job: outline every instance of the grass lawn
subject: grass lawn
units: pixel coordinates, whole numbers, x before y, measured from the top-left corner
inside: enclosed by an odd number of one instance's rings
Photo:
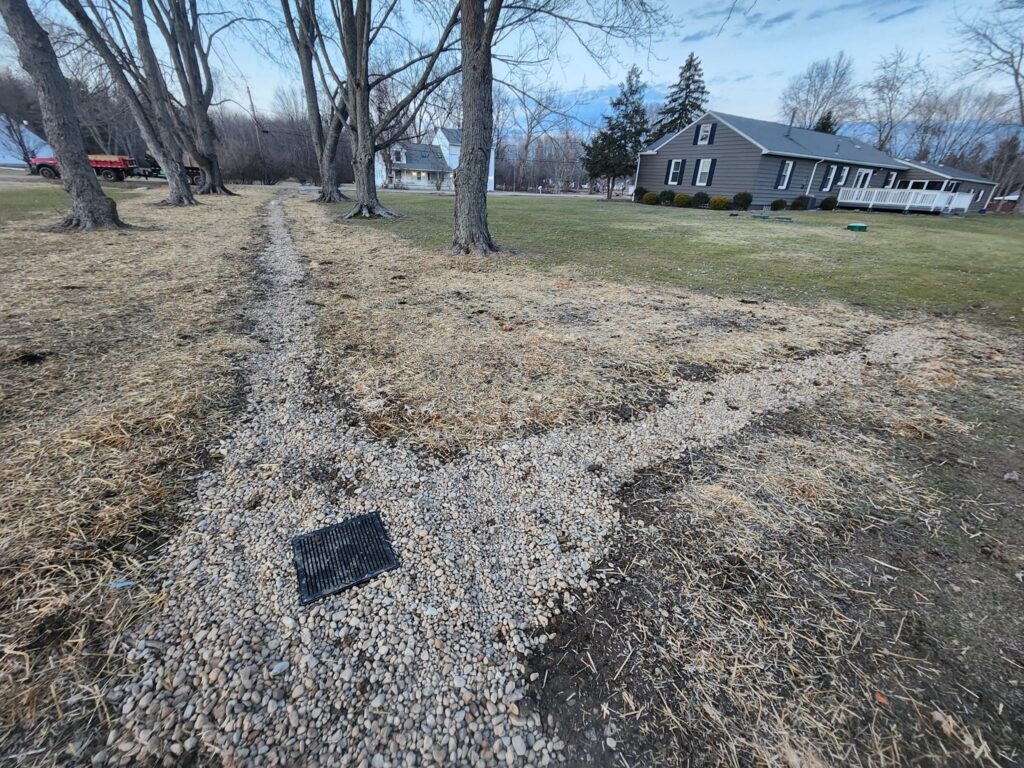
[[[0,225],[13,221],[36,217],[45,225],[57,223],[61,215],[68,207],[68,196],[61,186],[54,184],[19,182],[17,187],[0,188]],[[104,185],[104,191],[116,201],[121,201],[129,192]]]
[[[956,218],[859,212],[795,212],[792,224],[738,217],[719,212],[644,206],[585,198],[493,196],[489,204],[492,233],[500,244],[524,255],[541,268],[571,265],[597,277],[671,284],[715,293],[803,301],[836,299],[886,311],[919,309],[944,314],[961,314],[996,325],[1024,328],[1024,218],[1004,216]],[[453,197],[404,193],[384,193],[381,200],[404,215],[402,219],[359,223],[392,231],[426,248],[443,248],[450,240]],[[869,223],[868,233],[853,233],[844,229],[852,220]]]

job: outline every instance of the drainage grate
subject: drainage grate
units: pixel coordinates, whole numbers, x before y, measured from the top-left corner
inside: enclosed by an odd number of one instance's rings
[[[378,513],[372,512],[296,537],[292,541],[300,601],[304,605],[326,596],[364,582],[379,574],[397,568],[397,561]]]

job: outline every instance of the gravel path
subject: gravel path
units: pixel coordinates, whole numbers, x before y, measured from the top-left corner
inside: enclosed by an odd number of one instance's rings
[[[163,567],[166,603],[132,639],[130,675],[109,697],[118,721],[94,763],[135,764],[146,756],[173,765],[190,752],[203,764],[216,754],[226,765],[545,765],[559,760],[561,746],[524,702],[523,656],[542,643],[547,622],[589,589],[587,574],[617,522],[612,500],[615,490],[640,468],[727,437],[765,413],[804,404],[858,382],[866,364],[904,366],[934,352],[939,340],[910,328],[874,337],[862,351],[814,358],[678,388],[660,411],[638,422],[589,425],[498,444],[442,465],[373,437],[333,395],[316,385],[315,306],[307,301],[306,271],[295,250],[281,204],[277,198],[265,210],[268,242],[258,261],[266,281],[266,297],[254,311],[255,333],[269,344],[253,362],[248,407],[234,436],[223,445],[223,463],[201,479],[181,534],[168,544]],[[294,535],[373,509],[380,510],[400,561],[399,569],[358,588],[302,609],[298,603],[289,541]]]

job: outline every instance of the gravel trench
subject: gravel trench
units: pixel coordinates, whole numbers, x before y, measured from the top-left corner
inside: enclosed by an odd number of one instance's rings
[[[913,327],[874,336],[864,349],[681,385],[658,412],[638,421],[568,428],[490,446],[443,465],[372,436],[341,401],[316,383],[316,307],[308,300],[306,267],[296,253],[280,199],[274,199],[264,213],[269,240],[258,258],[267,294],[254,310],[255,334],[268,342],[252,362],[247,408],[232,438],[220,446],[221,464],[200,479],[181,533],[168,544],[161,568],[166,599],[151,621],[128,639],[130,672],[108,696],[115,721],[104,749],[92,757],[94,764],[221,762],[227,765],[545,765],[559,762],[562,748],[524,701],[524,656],[543,645],[547,623],[590,590],[587,573],[618,521],[612,502],[615,490],[641,468],[732,435],[763,414],[804,404],[858,382],[866,365],[906,366],[935,352],[941,340]],[[372,509],[381,512],[401,567],[363,586],[307,607],[299,607],[290,544],[292,536]]]

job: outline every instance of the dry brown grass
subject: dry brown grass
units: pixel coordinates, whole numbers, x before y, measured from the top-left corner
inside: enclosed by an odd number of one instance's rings
[[[480,261],[418,249],[386,233],[339,224],[323,209],[294,198],[286,207],[303,253],[309,258],[321,314],[322,376],[348,393],[380,436],[401,436],[440,454],[453,454],[482,443],[587,419],[624,416],[651,407],[683,376],[734,370],[854,344],[885,323],[878,317],[836,304],[812,309],[775,304],[754,304],[660,288],[584,280],[564,270],[556,277],[535,272],[514,258]]]
[[[240,198],[210,200],[187,210],[156,208],[154,192],[121,203],[122,215],[134,228],[114,233],[57,234],[23,222],[6,226],[0,234],[0,466],[0,598],[2,666],[0,670],[0,752],[25,749],[52,729],[68,728],[103,713],[102,693],[96,684],[119,660],[108,654],[109,638],[151,602],[141,587],[111,588],[111,583],[139,581],[152,544],[169,531],[175,504],[190,474],[201,467],[204,445],[222,430],[239,397],[242,358],[252,347],[243,329],[243,305],[253,290],[246,250],[254,251],[258,237],[257,210],[266,195],[253,191]]]
[[[1012,576],[1024,556],[1018,538],[1021,524],[1005,502],[979,498],[955,481],[937,482],[936,468],[924,474],[895,459],[897,452],[925,451],[959,467],[951,451],[974,440],[971,405],[991,399],[1004,404],[1019,394],[1024,368],[1015,339],[999,342],[965,327],[947,329],[947,358],[922,362],[897,381],[881,370],[813,411],[778,418],[728,444],[644,473],[622,493],[624,530],[610,561],[598,569],[608,588],[561,628],[545,659],[538,661],[538,697],[569,740],[589,727],[598,739],[575,738],[578,751],[601,765],[779,766],[1013,765],[1020,756],[1024,708],[1015,683],[1024,608]],[[993,499],[1014,498],[1014,489],[1000,482],[998,459],[992,459]],[[624,754],[604,750],[604,736],[617,737]],[[955,600],[962,587],[972,590],[969,599]]]

